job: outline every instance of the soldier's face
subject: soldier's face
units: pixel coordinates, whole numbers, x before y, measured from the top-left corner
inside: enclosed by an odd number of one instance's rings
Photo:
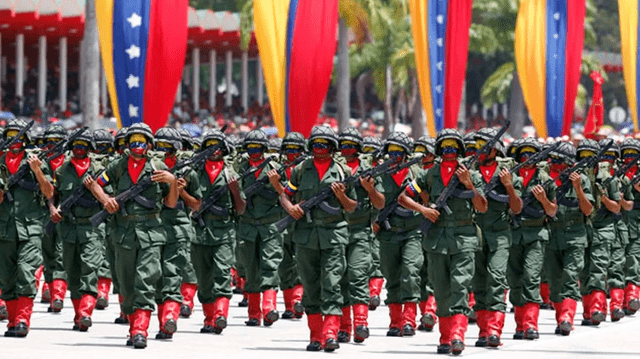
[[[134,134],[130,139],[129,148],[131,152],[134,157],[142,157],[147,152],[148,146],[147,139],[142,135],[138,134]]]
[[[255,161],[261,159],[263,156],[265,149],[262,145],[258,144],[249,144],[247,147],[247,152],[250,158],[250,159]]]
[[[25,144],[26,138],[23,136],[18,140],[13,143],[8,149],[12,152],[17,153],[23,150]],[[6,136],[7,138],[11,138],[16,137],[19,131],[15,130],[11,130],[7,132]]]
[[[85,141],[74,141],[72,145],[72,152],[74,157],[82,159],[87,157],[89,150],[89,144]]]

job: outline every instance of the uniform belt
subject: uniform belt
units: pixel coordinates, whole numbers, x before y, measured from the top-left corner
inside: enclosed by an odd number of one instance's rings
[[[336,215],[338,216],[333,216],[321,218],[314,218],[312,222],[315,224],[326,224],[335,223],[339,222],[343,220],[343,216],[341,215]]]
[[[370,223],[371,218],[368,216],[364,217],[354,218],[347,218],[347,223],[350,225],[357,225],[361,224]]]
[[[545,222],[545,217],[541,217],[543,218],[531,219],[525,219],[521,220],[520,225],[520,226],[525,227],[536,227],[543,226]]]
[[[583,224],[584,222],[584,218],[580,217],[582,218],[575,218],[569,221],[555,221],[551,222],[551,227],[554,228],[567,228],[572,226],[576,224]]]
[[[242,223],[246,223],[256,225],[260,225],[272,223],[277,221],[281,219],[281,216],[277,215],[279,216],[273,216],[266,218],[257,220],[251,219],[244,217],[240,217],[240,222]]]
[[[416,230],[418,227],[418,225],[412,225],[414,226],[400,227],[391,226],[388,230],[383,227],[383,230],[398,234],[401,233],[410,232],[408,231]]]
[[[473,225],[473,220],[471,219],[465,219],[467,220],[451,221],[438,221],[434,224],[439,227],[453,227],[464,226]]]
[[[207,213],[202,216],[202,218],[208,220],[218,220],[225,221],[229,219],[231,217],[229,216],[220,216],[212,214]]]
[[[67,216],[64,216],[64,222],[66,222],[66,224],[87,224],[91,223],[90,218],[91,217],[85,218],[71,218]]]
[[[137,221],[153,219],[159,219],[160,217],[160,213],[156,212],[157,213],[152,213],[140,215],[128,215],[120,217],[124,220],[131,221]]]

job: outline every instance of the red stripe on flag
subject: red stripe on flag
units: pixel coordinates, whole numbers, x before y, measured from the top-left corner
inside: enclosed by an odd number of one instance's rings
[[[445,55],[445,107],[444,128],[457,128],[458,115],[460,108],[460,103],[462,96],[463,86],[465,79],[468,59],[469,33],[472,17],[472,6],[473,0],[449,0]]]
[[[586,8],[586,0],[562,0],[567,2],[567,35],[566,58],[565,104],[562,135],[570,135],[571,126],[573,121],[576,98],[581,75],[581,70],[584,40],[584,27]]]

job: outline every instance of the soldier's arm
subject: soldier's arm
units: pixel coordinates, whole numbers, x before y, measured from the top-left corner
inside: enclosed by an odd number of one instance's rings
[[[246,209],[246,200],[242,196],[238,179],[234,177],[230,179],[228,183],[228,187],[230,191],[234,205],[235,211],[240,215],[244,214]]]
[[[570,175],[570,180],[576,192],[577,197],[579,202],[579,207],[584,215],[588,216],[592,213],[593,209],[593,205],[587,197],[583,187],[581,177],[579,173],[575,172]]]
[[[618,184],[616,179],[610,182],[610,187],[606,189],[606,192],[612,194],[609,196],[605,195],[604,190],[601,199],[604,206],[611,212],[616,214],[620,212],[621,208],[619,194],[617,190]]]
[[[369,199],[371,203],[375,208],[380,210],[384,208],[385,204],[385,197],[376,187],[376,183],[375,179],[371,178],[360,178],[360,182],[363,188],[367,191]]]
[[[180,179],[179,181],[185,181],[184,187],[180,190],[179,195],[188,207],[195,211],[197,211],[202,203],[201,196],[199,189],[198,177],[195,173],[191,171],[188,177],[189,181],[188,182],[184,179]]]
[[[285,187],[280,197],[280,202],[284,210],[292,217],[297,220],[303,217],[305,213],[302,209],[299,204],[293,204],[293,198],[297,191],[297,186],[298,184],[296,180],[298,171],[300,171],[299,167],[295,167],[292,171],[290,178],[290,180]]]
[[[474,195],[472,202],[475,210],[481,213],[485,213],[488,209],[488,202],[486,198],[478,191],[472,179],[470,171],[463,165],[460,165],[456,171],[456,175],[457,175],[461,183],[465,186],[467,190],[473,191]],[[477,178],[475,182],[478,182]]]
[[[346,191],[346,186],[339,182],[335,182],[331,184],[331,188],[335,195],[338,200],[344,209],[346,211],[350,213],[354,212],[357,205],[357,201],[352,199],[347,196]]]
[[[424,184],[423,176],[419,177],[408,185],[398,198],[398,204],[409,210],[415,211],[423,215],[427,219],[434,223],[438,220],[440,213],[435,209],[422,205],[413,199],[417,195],[419,195],[423,203],[429,203],[430,199],[429,193],[421,188],[418,183]]]
[[[626,211],[631,211],[633,208],[634,203],[632,198],[631,189],[627,182],[626,181],[623,185],[625,189],[623,194],[621,191],[621,197],[620,204],[622,208]]]
[[[515,214],[519,214],[522,210],[523,202],[516,190],[514,185],[512,176],[509,170],[503,169],[500,173],[500,179],[504,186],[506,190],[507,194],[509,198],[509,206],[511,211]]]
[[[44,173],[42,169],[42,165],[43,165],[41,160],[35,156],[32,156],[28,159],[28,163],[35,176],[38,183],[41,191],[47,200],[53,197],[54,191],[53,186],[50,181],[46,178]]]
[[[165,198],[164,196],[164,202],[167,207],[171,208],[175,208],[179,196],[178,191],[178,186],[176,177],[168,171],[164,170],[156,170],[151,177],[152,181],[156,182],[161,183],[169,184],[169,192]]]

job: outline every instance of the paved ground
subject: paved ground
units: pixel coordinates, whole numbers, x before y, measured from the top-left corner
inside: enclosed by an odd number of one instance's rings
[[[158,327],[155,315],[151,323],[149,347],[144,350],[135,350],[125,346],[128,326],[112,324],[118,313],[116,297],[111,298],[111,304],[107,310],[94,312],[94,326],[86,333],[71,331],[73,315],[70,301],[67,297],[63,313],[55,315],[47,313],[45,304],[36,303],[32,320],[32,330],[27,338],[20,339],[0,337],[0,358],[36,358],[40,359],[75,358],[79,359],[111,357],[169,359],[210,357],[215,358],[279,358],[317,358],[324,355],[334,355],[343,358],[401,358],[437,357],[436,350],[439,335],[436,330],[432,333],[420,332],[413,338],[389,338],[385,336],[388,324],[388,310],[384,306],[371,313],[369,321],[371,336],[364,344],[342,344],[340,349],[333,354],[321,353],[308,353],[304,350],[308,342],[309,334],[305,320],[279,321],[269,328],[263,327],[253,328],[245,327],[246,309],[237,307],[239,296],[235,295],[231,303],[229,326],[222,335],[204,334],[199,333],[203,317],[199,305],[191,319],[180,319],[178,332],[172,341],[165,342],[154,340]],[[561,337],[553,334],[555,327],[554,312],[546,310],[541,312],[540,321],[541,339],[531,342],[511,340],[515,327],[513,315],[508,313],[502,348],[496,350],[473,347],[477,334],[477,327],[471,324],[466,339],[467,348],[463,353],[463,357],[486,358],[584,358],[640,358],[640,316],[624,318],[620,323],[603,323],[597,328],[577,327],[569,337]]]

